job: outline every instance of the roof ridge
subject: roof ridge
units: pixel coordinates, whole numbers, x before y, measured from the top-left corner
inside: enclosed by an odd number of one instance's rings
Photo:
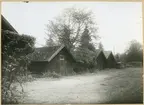
[[[41,48],[47,48],[58,47],[65,46],[62,44],[60,45],[49,46],[37,47],[36,48],[36,49]]]
[[[103,51],[104,54],[106,58],[108,58],[112,52],[113,51]]]
[[[17,33],[18,33],[16,30],[5,17],[1,14],[1,21],[4,21],[8,26],[9,27],[11,28],[11,31],[13,31]]]
[[[36,58],[40,60],[40,59],[43,60],[47,60],[48,62],[52,60],[65,46],[63,45],[58,45],[54,46],[49,46],[39,47],[35,48],[35,52],[38,52],[40,55],[40,57]]]
[[[61,45],[60,48],[57,49],[51,56],[48,60],[48,62],[51,61],[62,49],[66,46]]]

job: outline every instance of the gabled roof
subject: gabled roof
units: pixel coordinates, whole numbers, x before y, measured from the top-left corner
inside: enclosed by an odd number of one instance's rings
[[[108,58],[112,52],[110,51],[103,51],[104,54],[106,58]]]
[[[5,19],[3,15],[1,15],[2,28],[3,30],[7,30],[12,31],[18,33],[10,23]]]
[[[50,62],[62,49],[66,48],[67,49],[64,45],[60,45],[62,46],[58,46],[46,47],[36,48],[34,53],[35,57],[34,55],[32,61],[46,61]],[[67,50],[71,55],[73,57],[71,53]]]
[[[97,49],[96,50],[96,59],[102,51],[103,50]]]

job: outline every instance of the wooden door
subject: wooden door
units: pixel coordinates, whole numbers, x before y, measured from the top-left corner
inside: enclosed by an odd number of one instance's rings
[[[66,75],[66,63],[65,59],[63,55],[60,55],[60,72],[62,75]]]

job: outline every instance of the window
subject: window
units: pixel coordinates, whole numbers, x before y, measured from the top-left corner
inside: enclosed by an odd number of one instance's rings
[[[62,55],[60,55],[60,60],[64,60],[64,56]]]

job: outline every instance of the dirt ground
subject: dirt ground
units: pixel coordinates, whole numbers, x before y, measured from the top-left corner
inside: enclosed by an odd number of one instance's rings
[[[34,104],[39,103],[43,104],[54,103],[69,104],[84,103],[86,104],[91,103],[95,104],[100,103],[104,103],[108,104],[109,103],[113,104],[124,103],[142,103],[143,98],[142,89],[142,68],[128,68],[126,69],[112,69],[100,71],[96,73],[87,74],[72,76],[67,77],[63,77],[59,79],[52,79],[40,78],[32,82],[28,82],[24,84],[24,89],[26,96],[21,103],[25,103],[29,104],[32,103]]]

